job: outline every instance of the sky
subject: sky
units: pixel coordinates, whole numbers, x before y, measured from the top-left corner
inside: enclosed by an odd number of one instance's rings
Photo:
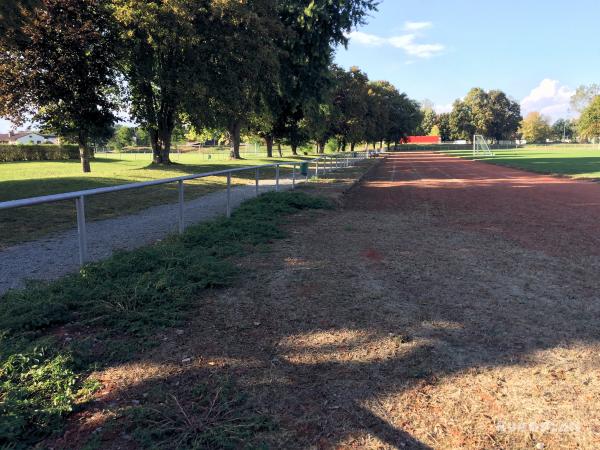
[[[430,99],[439,113],[449,111],[454,100],[462,97],[473,87],[502,90],[521,104],[523,114],[537,110],[553,121],[561,117],[570,117],[575,114],[569,108],[569,100],[576,86],[600,82],[600,40],[598,36],[600,25],[600,2],[596,0],[502,0],[383,0],[368,20],[368,24],[349,33],[350,42],[347,49],[339,48],[336,55],[336,63],[345,68],[356,65],[366,72],[371,80],[387,80],[416,100]]]
[[[523,113],[538,111],[553,120],[574,115],[569,109],[569,99],[577,85],[600,82],[600,2],[596,0],[382,0],[377,11],[372,13],[367,24],[350,33],[350,42],[347,49],[341,48],[336,53],[336,63],[343,67],[359,66],[373,80],[387,80],[416,100],[432,100],[438,112],[450,111],[453,100],[463,97],[472,87],[502,90],[521,103]],[[10,127],[10,123],[0,118],[0,132],[6,132]]]

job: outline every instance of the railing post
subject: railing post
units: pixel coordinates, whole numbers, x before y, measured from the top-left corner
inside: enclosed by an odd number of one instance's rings
[[[276,180],[275,191],[278,192],[279,190],[279,175],[280,171],[279,164],[276,164],[275,167],[275,176]]]
[[[259,194],[259,170],[257,167],[255,175],[255,187],[256,195],[258,198]]]
[[[295,189],[296,173],[296,166],[294,163],[292,166],[292,189]]]
[[[315,178],[318,178],[319,172],[319,162],[317,159],[316,163],[315,174]]]
[[[183,180],[178,180],[178,192],[179,206],[178,204],[179,210],[179,224],[178,231],[179,229],[179,234],[183,234],[185,228],[184,215],[184,185]]]
[[[79,247],[79,256],[80,266],[82,266],[86,263],[88,259],[87,238],[86,228],[85,213],[85,209],[84,196],[80,196],[75,199],[76,204],[77,216],[78,235]]]
[[[227,197],[226,212],[226,216],[229,218],[231,215],[231,173],[230,171],[227,175]]]

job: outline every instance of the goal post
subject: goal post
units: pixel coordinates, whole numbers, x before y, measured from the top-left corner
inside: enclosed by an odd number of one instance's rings
[[[473,142],[473,156],[494,156],[488,145],[487,141],[484,136],[480,135],[474,135]]]

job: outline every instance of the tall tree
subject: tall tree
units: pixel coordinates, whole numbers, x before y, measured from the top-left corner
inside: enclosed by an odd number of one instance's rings
[[[278,0],[278,14],[286,30],[277,44],[282,49],[281,62],[280,94],[275,100],[275,105],[271,107],[276,113],[273,131],[276,135],[292,137],[298,135],[298,124],[305,116],[305,106],[313,102],[321,103],[329,87],[330,78],[328,72],[333,59],[334,48],[338,45],[347,45],[348,40],[346,34],[354,27],[364,23],[368,13],[376,9],[378,0]],[[289,139],[293,144],[295,139]]]
[[[505,140],[514,138],[519,128],[520,123],[522,120],[520,104],[518,102],[511,99],[503,92],[499,90],[492,90],[488,92],[489,100],[489,106],[491,113],[491,119],[487,126],[487,135],[496,141]]]
[[[575,138],[577,133],[577,128],[576,124],[573,120],[565,119],[561,118],[561,119],[556,120],[552,126],[552,139],[559,141],[567,140],[571,140]]]
[[[587,107],[583,111],[578,122],[578,130],[581,137],[585,139],[596,139],[600,137],[600,96],[596,96]]]
[[[592,84],[588,85],[580,85],[572,96],[570,100],[571,108],[580,113],[587,108],[587,107],[592,101],[596,96],[600,95],[600,84]]]
[[[41,123],[44,128],[53,130],[61,135],[73,136],[79,144],[81,164],[84,172],[90,172],[90,153],[88,145],[91,138],[97,135],[102,135],[115,119],[113,112],[115,105],[109,94],[116,88],[115,62],[117,58],[115,36],[110,14],[103,0],[42,0],[42,7],[31,10],[20,31],[20,37],[10,41],[0,40],[0,116],[6,117],[18,124],[31,119]]]
[[[170,150],[173,131],[186,99],[201,98],[205,91],[206,81],[205,73],[211,62],[207,55],[213,33],[210,27],[211,10],[209,0],[113,0],[115,17],[120,26],[125,54],[123,61],[123,71],[129,90],[130,113],[142,127],[148,131],[153,152],[153,163],[170,163]]]
[[[235,0],[214,2],[210,27],[213,34],[211,38],[211,54],[207,62],[208,89],[204,105],[191,105],[190,111],[195,112],[198,120],[205,120],[209,125],[226,128],[230,134],[231,158],[239,159],[240,138],[241,130],[256,121],[255,116],[259,116],[262,122],[270,116],[268,101],[278,87],[279,63],[279,49],[275,43],[282,30],[279,20],[275,12],[276,6],[274,0],[256,0],[252,2],[242,2]],[[191,98],[195,103],[199,100]]]
[[[547,139],[549,139],[551,135],[551,129],[547,119],[538,112],[531,112],[522,120],[520,131],[523,138],[529,143],[545,143]]]
[[[442,142],[447,142],[452,140],[452,132],[450,118],[450,113],[442,113],[438,115],[437,124]]]
[[[423,115],[423,119],[419,128],[418,133],[424,135],[429,135],[432,129],[436,124],[437,120],[437,116],[435,112],[432,108],[423,108],[422,106],[421,110]]]

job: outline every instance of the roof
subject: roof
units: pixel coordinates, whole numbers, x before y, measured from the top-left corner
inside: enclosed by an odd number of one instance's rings
[[[31,134],[34,134],[45,137],[44,136],[38,132],[34,131],[16,131],[18,132],[8,133],[0,133],[0,141],[6,142],[10,142],[15,141],[18,139]]]

